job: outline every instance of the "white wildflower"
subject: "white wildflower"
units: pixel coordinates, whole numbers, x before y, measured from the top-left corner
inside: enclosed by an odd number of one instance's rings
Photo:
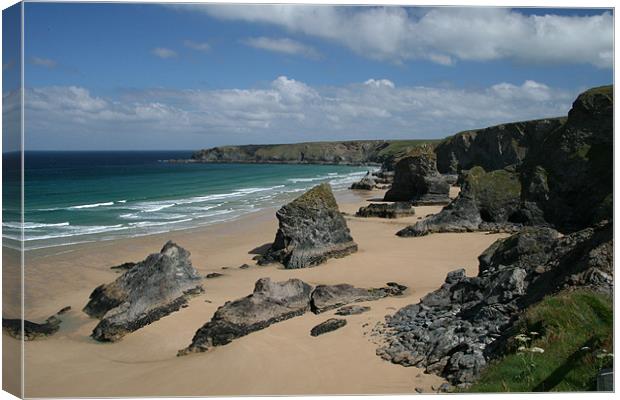
[[[535,353],[544,353],[544,349],[543,349],[539,347],[533,347],[529,349],[530,352]]]

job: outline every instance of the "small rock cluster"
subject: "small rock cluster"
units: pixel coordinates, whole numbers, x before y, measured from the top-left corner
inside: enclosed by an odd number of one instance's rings
[[[358,217],[373,217],[394,219],[395,218],[407,217],[415,215],[415,211],[410,202],[395,202],[393,203],[374,203],[364,207],[360,207],[355,215]]]
[[[317,314],[355,302],[376,300],[389,296],[399,295],[407,288],[394,282],[382,288],[357,288],[347,284],[331,285],[320,285],[315,288],[298,279],[292,279],[282,282],[274,282],[269,278],[262,278],[257,281],[252,294],[243,298],[226,303],[218,309],[210,321],[203,325],[195,334],[190,345],[186,348],[179,351],[178,355],[205,351],[216,346],[226,345],[235,339],[265,328],[275,323],[301,315],[309,310]],[[324,333],[338,328],[332,328],[342,322],[330,323],[317,329],[317,332]]]
[[[376,182],[374,177],[370,171],[360,180],[361,181],[356,182],[351,185],[350,189],[355,190],[373,190],[376,186]]]
[[[444,376],[455,385],[472,383],[490,359],[497,355],[498,340],[514,322],[520,312],[546,295],[571,287],[589,287],[611,293],[613,289],[613,224],[606,223],[562,237],[553,229],[540,227],[527,228],[505,239],[498,240],[479,256],[479,274],[474,277],[466,277],[464,268],[448,273],[443,285],[437,290],[426,295],[419,303],[406,306],[390,317],[386,317],[384,332],[387,344],[376,351],[379,356],[394,363],[425,368],[427,372]]]

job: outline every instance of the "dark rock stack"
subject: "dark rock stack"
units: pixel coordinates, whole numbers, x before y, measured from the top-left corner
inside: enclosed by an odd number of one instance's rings
[[[195,352],[203,352],[212,347],[228,344],[234,339],[247,335],[252,332],[263,329],[275,323],[301,315],[310,309],[310,298],[312,287],[298,279],[290,279],[284,282],[273,282],[268,278],[262,278],[256,282],[253,293],[247,297],[227,303],[218,309],[211,320],[201,327],[195,334],[191,344],[185,349],[180,351],[179,355]]]
[[[540,224],[543,220],[565,233],[575,231],[607,219],[611,219],[613,215],[613,86],[606,86],[587,90],[575,100],[564,125],[547,136],[545,141],[539,146],[532,148],[522,167],[524,214],[533,224]]]
[[[376,184],[374,176],[369,171],[360,181],[356,182],[351,185],[350,189],[357,190],[371,190],[375,188]]]
[[[151,254],[144,260],[138,263],[111,283],[97,287],[90,296],[90,300],[83,310],[88,315],[101,320],[92,332],[92,337],[99,341],[117,341],[127,334],[151,323],[179,309],[188,302],[190,296],[203,292],[199,276],[189,260],[190,252],[170,241],[165,244],[160,253]]]
[[[435,204],[445,204],[449,203],[449,185],[436,168],[436,157],[431,146],[419,146],[412,151],[408,156],[401,159],[395,166],[395,174],[392,186],[385,194],[384,200],[389,201],[411,201],[414,205]]]
[[[395,202],[393,203],[374,203],[364,207],[360,207],[356,214],[359,217],[374,217],[394,219],[395,218],[406,217],[415,215],[415,211],[410,202]]]
[[[2,326],[9,336],[19,340],[31,341],[41,339],[55,334],[59,330],[62,321],[60,316],[70,310],[72,307],[65,307],[57,313],[46,319],[45,322],[39,324],[28,320],[23,320],[23,330],[24,334],[22,334],[22,319],[2,319]]]
[[[218,309],[210,321],[203,325],[195,334],[190,345],[186,348],[179,351],[178,355],[205,351],[216,346],[226,345],[235,339],[265,328],[275,323],[301,315],[308,311],[318,313],[354,302],[378,300],[388,296],[394,296],[402,294],[406,287],[393,282],[389,283],[385,287],[377,289],[356,288],[348,284],[332,285],[319,285],[313,291],[313,287],[298,279],[290,279],[284,282],[273,282],[268,278],[262,278],[256,282],[254,292],[248,296],[225,304]]]
[[[511,168],[493,171],[487,173],[480,167],[474,167],[464,176],[461,190],[457,198],[440,212],[399,231],[396,235],[403,236],[422,236],[430,233],[447,232],[460,232],[481,230],[510,231],[518,229],[523,221],[520,209],[521,187],[518,174]]]
[[[505,168],[510,165],[518,165],[524,160],[528,153],[542,143],[546,136],[563,124],[566,118],[545,119],[504,124],[476,130],[472,130],[458,133],[444,140],[436,146],[435,150],[437,157],[437,169],[443,174],[456,174],[463,170],[471,169],[475,166],[480,166],[488,171]]]
[[[259,264],[266,264],[272,262],[280,262],[288,269],[302,268],[321,264],[330,258],[343,257],[357,251],[357,245],[353,240],[344,218],[339,210],[329,184],[325,183],[311,189],[298,198],[281,208],[276,214],[279,221],[279,227],[273,244],[259,260]]]
[[[588,287],[611,293],[613,289],[613,228],[611,222],[561,237],[553,228],[531,227],[507,238],[497,241],[480,255],[479,274],[475,277],[466,277],[464,269],[457,270],[448,274],[444,284],[437,290],[426,295],[419,303],[404,307],[391,317],[386,318],[386,338],[388,344],[377,350],[377,354],[387,360],[406,366],[424,367],[427,372],[442,375],[455,384],[467,384],[473,381],[491,358],[497,355],[500,339],[512,325],[520,312],[543,297],[563,289],[575,287]]]

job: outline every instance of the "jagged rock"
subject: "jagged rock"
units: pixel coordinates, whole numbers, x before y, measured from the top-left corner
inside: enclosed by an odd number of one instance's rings
[[[238,268],[241,269],[247,269],[251,267],[249,264],[243,264]]]
[[[521,187],[518,174],[511,168],[487,172],[479,167],[473,167],[464,177],[463,184],[458,196],[440,212],[399,231],[396,235],[403,236],[422,236],[430,233],[447,232],[461,232],[483,230],[511,231],[517,229],[523,220],[520,207]]]
[[[210,273],[205,276],[206,279],[212,279],[217,278],[223,276],[223,274],[215,272],[211,273]]]
[[[370,310],[371,308],[367,306],[351,305],[350,306],[346,306],[339,308],[335,314],[338,315],[342,316],[355,315],[361,314]]]
[[[350,189],[357,190],[371,190],[375,188],[376,184],[375,180],[371,172],[369,172],[358,182],[356,182],[351,185]]]
[[[70,306],[66,306],[55,314],[46,319],[46,321],[40,324],[28,320],[24,320],[24,332],[23,339],[27,341],[36,340],[50,336],[56,333],[59,329],[62,322],[60,316],[65,314],[72,309]],[[22,319],[10,319],[2,318],[2,326],[9,336],[19,340],[22,340]]]
[[[424,296],[418,304],[408,305],[386,320],[385,336],[388,344],[378,350],[377,354],[395,363],[426,368],[427,372],[442,375],[454,384],[469,383],[475,379],[491,358],[498,356],[498,338],[507,332],[521,312],[530,305],[557,291],[573,287],[586,287],[612,294],[613,287],[613,227],[611,222],[564,236],[549,227],[528,227],[505,239],[498,240],[480,255],[478,276],[467,277],[463,268],[448,274],[443,285],[439,289]]]
[[[190,345],[185,349],[180,351],[179,355],[195,352],[203,352],[212,347],[228,344],[235,339],[265,328],[275,323],[301,315],[310,309],[310,295],[312,290],[311,286],[298,279],[290,279],[284,282],[273,282],[268,278],[262,278],[256,282],[253,293],[247,297],[227,303],[218,309],[211,320],[201,327],[194,336]]]
[[[406,287],[393,282],[383,288],[375,289],[360,289],[347,284],[335,285],[319,285],[313,290],[312,286],[298,279],[292,279],[282,282],[273,282],[268,278],[261,278],[255,284],[254,290],[251,295],[231,302],[227,302],[217,310],[212,319],[201,327],[195,334],[190,345],[186,348],[179,351],[178,355],[184,355],[189,353],[206,351],[210,348],[227,344],[235,339],[265,328],[275,323],[301,315],[310,310],[316,314],[354,302],[376,300],[389,296],[396,296],[402,294]]]
[[[311,329],[311,336],[315,337],[326,333],[334,331],[343,327],[347,324],[347,321],[344,319],[331,318],[319,324]]]
[[[338,308],[351,303],[377,300],[389,296],[396,296],[401,294],[407,287],[391,285],[381,288],[356,288],[349,284],[339,284],[337,285],[320,285],[316,287],[311,296],[312,306],[312,311],[318,314],[333,309]]]
[[[152,254],[112,282],[98,287],[91,293],[89,302],[82,310],[90,316],[101,319],[91,336],[98,341],[117,341],[127,334],[153,322],[181,308],[191,296],[203,292],[202,287],[199,282],[200,278],[190,261],[190,253],[174,243],[169,241],[164,246],[159,253]]]
[[[364,207],[360,207],[360,208],[355,215],[359,217],[368,217],[391,218],[389,219],[412,216],[415,215],[415,211],[410,202],[396,202],[391,204],[383,203],[374,203]]]
[[[357,245],[353,240],[344,218],[339,210],[329,184],[325,183],[313,188],[279,210],[276,214],[279,221],[279,228],[276,234],[275,241],[259,261],[259,264],[266,264],[272,262],[280,262],[288,269],[302,268],[321,264],[330,258],[343,257],[357,251]]]
[[[437,170],[436,165],[436,157],[431,146],[421,146],[412,151],[408,156],[403,158],[396,163],[394,180],[391,189],[386,192],[383,200],[390,201],[412,201],[415,205],[432,204],[445,204],[449,203],[449,185],[443,177]]]
[[[566,117],[503,124],[482,129],[461,132],[445,139],[435,147],[437,158],[437,169],[442,173],[454,174],[479,166],[488,171],[500,169],[523,162],[529,151],[534,149],[541,144],[547,135],[565,123]]]
[[[136,266],[138,264],[134,262],[127,262],[116,266],[110,267],[110,269],[124,271],[128,270]]]

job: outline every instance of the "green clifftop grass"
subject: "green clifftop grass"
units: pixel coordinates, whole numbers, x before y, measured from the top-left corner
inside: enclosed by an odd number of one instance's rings
[[[192,158],[197,161],[214,162],[295,162],[318,163],[380,163],[389,162],[401,157],[422,144],[428,144],[432,146],[440,140],[362,140],[356,141],[311,142],[284,144],[223,146],[200,150],[193,154]]]
[[[613,307],[612,300],[609,296],[582,289],[561,293],[547,298],[527,310],[512,330],[514,334],[508,342],[508,354],[502,358],[491,363],[468,392],[522,392],[567,391],[588,391],[596,389],[596,376],[600,369],[612,364],[613,358],[604,354],[613,354]],[[545,353],[518,352],[517,348],[522,345],[529,348],[536,347],[543,349]],[[531,342],[523,343],[517,340],[520,333],[534,338]],[[539,335],[531,335],[532,331]]]

